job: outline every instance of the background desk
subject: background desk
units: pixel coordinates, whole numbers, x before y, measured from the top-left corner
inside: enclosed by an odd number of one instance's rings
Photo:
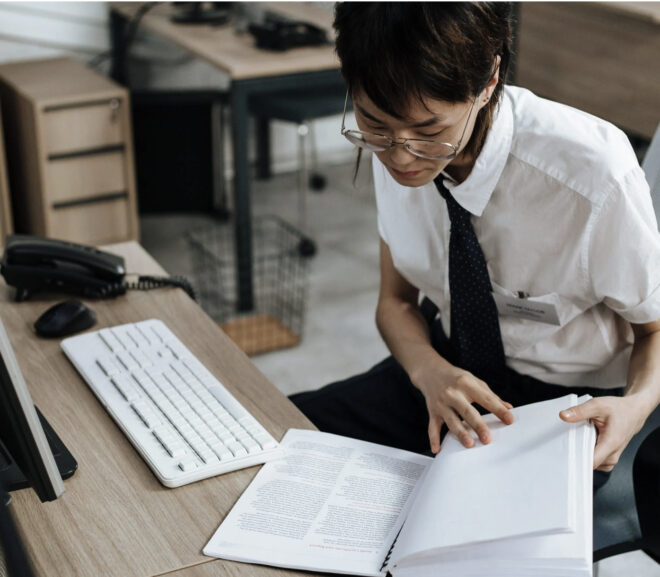
[[[277,577],[288,575],[288,571],[210,559],[200,552],[219,524],[258,470],[257,466],[174,489],[163,488],[60,350],[58,340],[42,340],[33,335],[32,322],[55,298],[17,303],[10,302],[13,291],[1,282],[0,312],[33,398],[79,463],[79,470],[65,483],[66,491],[57,501],[42,504],[31,489],[13,493],[13,509],[39,576],[137,577],[170,574],[180,577],[220,575]],[[249,360],[201,309],[179,289],[159,289],[147,292],[131,292],[115,299],[87,303],[99,314],[96,328],[157,317],[164,321],[219,379],[278,440],[289,427],[312,428],[304,416],[255,368]],[[163,270],[135,243],[126,243],[108,248],[126,257],[128,270],[162,274]]]
[[[253,309],[253,296],[251,272],[252,247],[250,204],[250,168],[248,156],[248,100],[251,95],[308,86],[336,85],[343,82],[338,69],[339,65],[334,49],[334,44],[316,47],[297,48],[284,52],[270,52],[256,48],[254,38],[249,34],[237,34],[231,22],[225,25],[183,25],[170,22],[172,7],[166,3],[149,10],[141,19],[139,25],[162,36],[228,74],[231,81],[232,140],[234,164],[234,201],[238,278],[238,309],[244,311]],[[125,82],[124,42],[127,24],[137,13],[142,3],[112,3],[113,75],[119,82]],[[296,3],[267,3],[264,7],[294,18],[312,22],[326,29],[331,29],[332,13],[317,7]]]

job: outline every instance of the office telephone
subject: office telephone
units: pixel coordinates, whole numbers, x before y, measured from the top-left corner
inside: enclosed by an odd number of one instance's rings
[[[329,43],[326,33],[323,29],[310,23],[298,21],[291,21],[286,18],[273,14],[267,14],[265,20],[260,23],[252,23],[248,26],[248,30],[255,38],[257,47],[267,50],[276,51],[284,51],[298,47],[323,45]]]
[[[125,281],[126,273],[124,259],[120,256],[88,246],[59,240],[28,235],[15,234],[7,236],[0,271],[8,285],[16,288],[16,301],[24,301],[36,292],[60,292],[71,293],[92,299],[113,297],[124,293],[130,289],[145,290],[167,285],[181,287],[194,299],[194,292],[188,282],[182,277],[165,277],[139,276],[136,282],[132,283]]]

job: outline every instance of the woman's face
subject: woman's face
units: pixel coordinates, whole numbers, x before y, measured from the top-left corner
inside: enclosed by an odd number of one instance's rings
[[[450,160],[433,160],[417,157],[403,146],[396,145],[384,151],[374,153],[385,166],[391,175],[399,184],[409,187],[422,186],[434,180],[436,176],[448,166],[458,170],[471,167],[472,160],[463,152],[472,135],[478,110],[486,104],[483,92],[474,102],[451,103],[439,100],[426,99],[423,103],[415,99],[410,105],[403,119],[398,119],[383,112],[363,93],[354,96],[355,117],[360,130],[384,135],[394,138],[404,138],[430,140],[445,142],[457,146],[461,140],[458,155]]]

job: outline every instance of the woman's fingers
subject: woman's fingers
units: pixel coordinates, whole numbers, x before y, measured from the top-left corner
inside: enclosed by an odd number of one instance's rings
[[[491,439],[490,431],[484,420],[475,407],[471,405],[467,405],[462,411],[460,415],[465,423],[476,433],[480,441],[484,444],[488,444]]]
[[[441,445],[441,441],[440,437],[442,426],[444,422],[441,417],[436,417],[430,416],[429,421],[428,432],[431,450],[433,454],[437,454],[440,450]]]
[[[425,390],[425,394],[429,416],[429,422],[428,433],[432,452],[437,453],[440,449],[440,434],[442,425],[446,424],[450,431],[455,435],[465,447],[471,447],[475,445],[473,431],[480,442],[487,445],[492,439],[491,433],[485,421],[473,404],[477,404],[495,415],[505,424],[511,424],[514,420],[511,404],[504,401],[490,389],[488,384],[466,371],[459,371],[453,379],[440,384],[432,382]]]
[[[455,412],[452,411],[446,416],[445,421],[450,431],[456,436],[463,446],[470,448],[475,445],[475,440],[464,423]]]

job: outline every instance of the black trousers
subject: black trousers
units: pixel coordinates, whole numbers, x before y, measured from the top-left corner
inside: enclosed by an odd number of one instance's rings
[[[291,395],[290,399],[320,430],[429,455],[428,414],[423,394],[413,386],[406,372],[393,357],[388,357],[365,373],[326,386],[318,390]],[[507,368],[502,378],[487,381],[490,388],[505,401],[511,403],[514,407],[559,397],[571,393],[596,396],[623,394],[623,389],[608,390],[584,387],[567,387],[545,383]],[[431,331],[433,347],[444,357],[451,362],[454,355],[439,321],[434,322]],[[596,471],[594,483],[597,487],[606,481],[607,475]]]

